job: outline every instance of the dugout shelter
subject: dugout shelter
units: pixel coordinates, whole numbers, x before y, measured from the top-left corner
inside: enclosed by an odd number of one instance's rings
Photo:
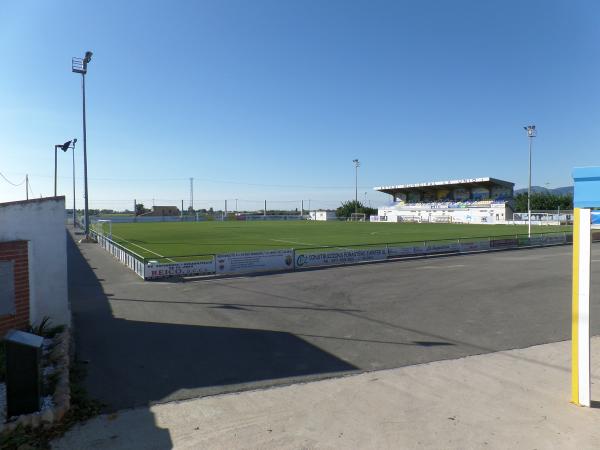
[[[378,216],[372,217],[370,221],[387,222],[431,222],[492,224],[505,222],[513,219],[514,203],[514,183],[490,177],[475,178],[374,187],[374,190],[388,194],[392,197],[392,204],[378,208]]]

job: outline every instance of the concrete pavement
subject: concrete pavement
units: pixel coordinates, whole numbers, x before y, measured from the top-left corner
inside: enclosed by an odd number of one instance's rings
[[[570,403],[570,341],[375,372],[277,388],[208,397],[135,409],[98,417],[73,429],[54,444],[53,449],[91,448],[96,449],[232,449],[236,448],[259,449],[395,449],[400,448],[489,449],[596,449],[600,447],[600,408],[579,408]],[[593,388],[598,385],[600,369],[600,338],[592,338],[592,358]]]
[[[97,245],[70,245],[69,249],[69,279],[78,358],[88,362],[87,388],[91,395],[107,404],[108,411],[182,399],[292,383],[498,351],[569,339],[570,323],[570,246],[426,259],[254,277],[182,282],[144,282]],[[592,302],[592,334],[600,334],[600,303],[596,295]],[[599,265],[593,262],[594,280],[598,280]],[[594,259],[599,260],[600,248],[595,247]]]

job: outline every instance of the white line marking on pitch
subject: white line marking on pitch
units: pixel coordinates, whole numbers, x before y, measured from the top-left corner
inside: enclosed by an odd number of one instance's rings
[[[158,256],[162,258],[164,258],[172,262],[176,262],[174,260],[170,258],[166,258],[165,256],[151,250],[139,245],[125,239],[113,233],[112,235],[123,241],[140,248],[146,251]]]
[[[355,250],[357,249],[355,249],[343,247],[333,246],[325,246],[320,244],[312,243],[305,243],[297,241],[288,240],[276,239],[270,239],[270,240],[278,242],[295,244],[318,248],[327,249],[350,251]]]
[[[270,239],[270,240],[278,242],[296,244],[300,245],[313,246],[318,246],[318,244],[309,243],[305,243],[296,241],[280,239]]]

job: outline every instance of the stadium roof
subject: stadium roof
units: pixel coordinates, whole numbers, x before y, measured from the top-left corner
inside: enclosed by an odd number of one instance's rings
[[[514,183],[489,177],[483,177],[481,178],[476,178],[429,182],[410,184],[406,184],[386,186],[375,187],[372,189],[385,193],[392,194],[401,190],[410,190],[424,188],[459,187],[471,187],[484,186],[499,185],[511,188],[514,188]]]

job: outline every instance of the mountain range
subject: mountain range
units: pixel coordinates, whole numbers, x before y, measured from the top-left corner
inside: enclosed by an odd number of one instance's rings
[[[574,190],[573,186],[567,186],[550,189],[540,186],[531,186],[532,193],[547,193],[557,195],[573,195],[573,190]],[[526,187],[521,189],[516,189],[514,192],[515,195],[523,193],[527,193],[528,189]]]

